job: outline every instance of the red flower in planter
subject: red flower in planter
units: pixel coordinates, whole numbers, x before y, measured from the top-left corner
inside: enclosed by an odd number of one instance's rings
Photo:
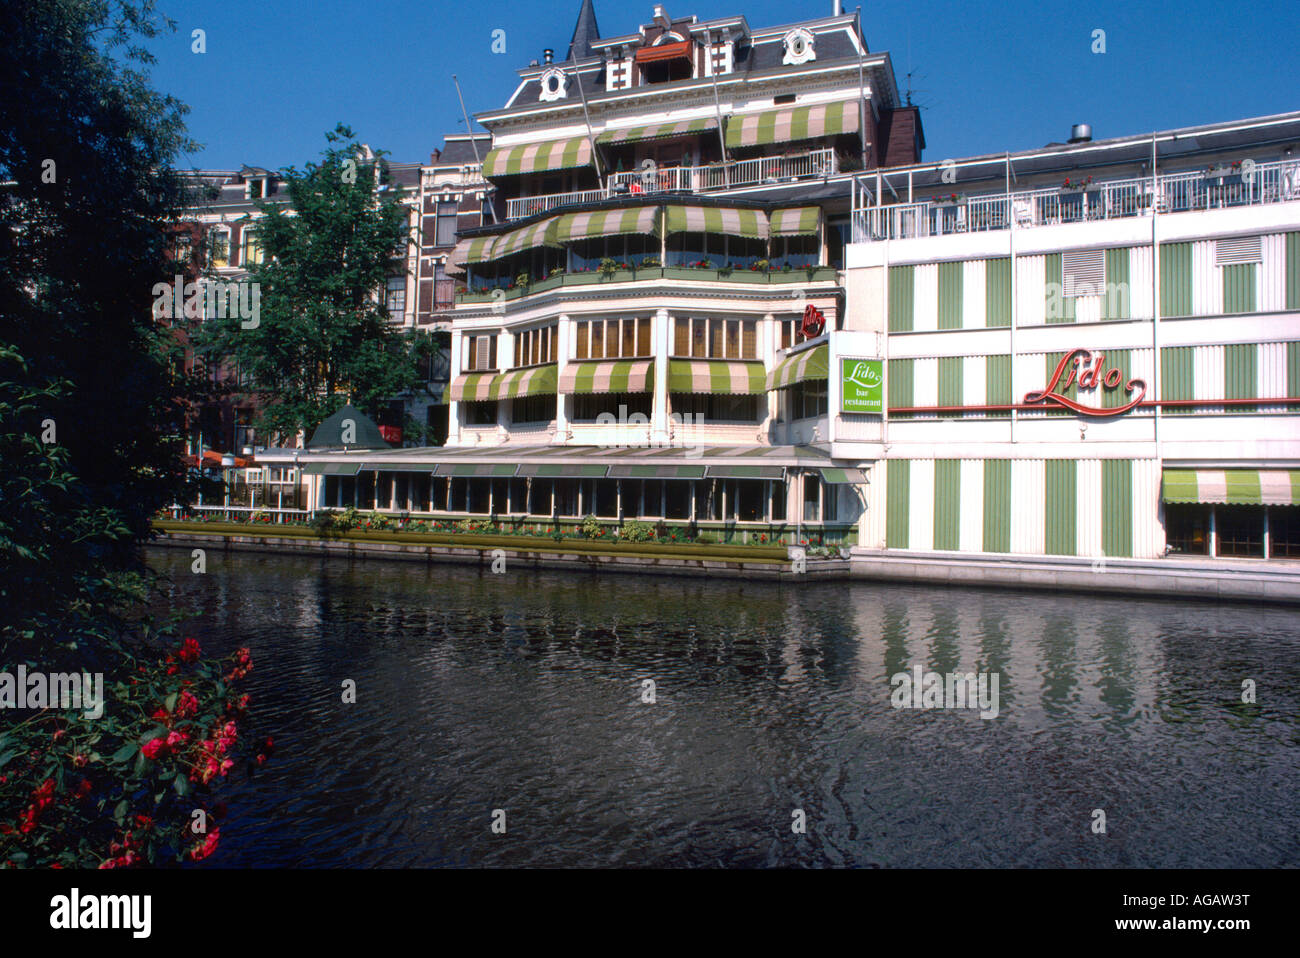
[[[155,760],[162,756],[167,755],[170,751],[167,740],[162,738],[155,738],[144,744],[142,751],[145,757],[151,760]]]
[[[198,660],[201,655],[201,647],[196,639],[191,637],[185,639],[179,651],[178,655],[182,662],[188,663],[192,663]]]

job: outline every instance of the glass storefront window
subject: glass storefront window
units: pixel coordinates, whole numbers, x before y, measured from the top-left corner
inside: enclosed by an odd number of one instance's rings
[[[1165,509],[1165,520],[1167,544],[1172,552],[1177,554],[1196,555],[1209,555],[1209,522],[1210,506],[1179,504],[1166,504]]]
[[[1217,506],[1215,519],[1218,556],[1226,557],[1263,557],[1264,508],[1255,506]]]
[[[1300,558],[1300,506],[1281,507],[1269,507],[1268,516],[1269,524],[1270,558]]]

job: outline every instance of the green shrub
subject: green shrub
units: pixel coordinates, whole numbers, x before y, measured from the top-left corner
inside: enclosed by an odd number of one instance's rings
[[[648,542],[654,537],[654,529],[649,523],[634,519],[625,521],[621,531],[620,538],[632,542]]]
[[[594,516],[589,515],[584,518],[581,529],[581,532],[584,537],[591,539],[598,538],[602,533],[602,525]]]

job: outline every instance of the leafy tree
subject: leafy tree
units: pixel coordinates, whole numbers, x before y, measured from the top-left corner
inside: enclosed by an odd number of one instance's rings
[[[256,225],[265,256],[262,264],[249,266],[249,280],[260,292],[260,311],[255,325],[237,315],[209,321],[200,348],[209,362],[237,363],[249,390],[261,401],[257,428],[283,438],[312,429],[347,400],[373,417],[390,400],[415,388],[421,381],[417,362],[429,347],[426,337],[393,329],[380,297],[388,277],[404,271],[408,213],[390,179],[381,152],[368,155],[349,128],[341,125],[326,135],[328,145],[319,162],[282,170],[289,204],[261,203]]]

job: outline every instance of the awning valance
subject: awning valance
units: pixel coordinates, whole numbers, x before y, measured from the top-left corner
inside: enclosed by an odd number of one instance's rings
[[[513,463],[442,463],[434,466],[434,475],[441,477],[491,477],[496,478],[513,477],[519,467]]]
[[[828,345],[822,344],[787,357],[774,367],[768,375],[767,390],[784,388],[806,380],[825,379],[829,376],[828,359]]]
[[[829,484],[867,484],[866,474],[860,469],[851,468],[827,467],[819,470],[823,481]]]
[[[533,395],[554,394],[557,390],[557,366],[552,364],[502,372],[472,373],[458,375],[449,386],[446,397],[448,401],[486,401],[519,398]]]
[[[668,206],[665,229],[668,234],[680,232],[696,232],[731,235],[749,238],[766,239],[768,235],[768,222],[765,214],[757,210],[678,206]]]
[[[734,394],[738,395],[763,393],[767,390],[765,368],[762,362],[725,361],[721,360],[694,360],[672,359],[669,364],[668,388],[670,392],[691,393]]]
[[[601,464],[585,464],[563,463],[559,464],[539,463],[525,463],[519,467],[518,475],[522,477],[551,478],[602,478],[606,477],[609,466]]]
[[[459,266],[489,261],[493,258],[493,248],[499,239],[504,239],[504,236],[490,235],[463,239],[458,242],[450,256],[451,265]]]
[[[679,42],[667,43],[662,43],[656,46],[639,47],[633,57],[637,63],[653,62],[672,59],[691,57],[691,40],[684,40]]]
[[[699,479],[704,477],[706,467],[699,465],[662,465],[640,464],[617,464],[610,468],[609,477],[632,479],[639,478],[656,479]]]
[[[502,235],[492,249],[490,259],[498,260],[517,252],[542,246],[558,246],[555,237],[555,229],[557,225],[557,218],[545,219]]]
[[[354,476],[358,473],[362,465],[360,462],[350,463],[326,462],[306,463],[302,468],[302,475],[321,475]]]
[[[700,118],[624,129],[607,130],[596,137],[597,142],[603,144],[613,144],[646,140],[698,133],[716,129],[717,121],[713,118]]]
[[[612,235],[633,234],[658,235],[659,209],[657,206],[567,214],[558,217],[553,237],[557,244],[580,239]]]
[[[592,162],[591,143],[585,135],[566,139],[498,148],[489,151],[483,162],[483,175],[488,178],[587,166]]]
[[[801,207],[776,210],[770,214],[770,236],[815,235],[820,232],[820,207]]]
[[[731,465],[729,466],[709,466],[706,473],[708,478],[734,478],[779,480],[784,478],[785,466],[775,466]]]
[[[725,138],[728,148],[735,148],[826,137],[841,134],[857,133],[860,123],[859,100],[848,100],[732,116],[728,119]]]
[[[1167,503],[1193,503],[1243,505],[1300,505],[1300,470],[1256,470],[1240,469],[1200,470],[1166,469],[1163,473],[1163,500]]]
[[[599,361],[573,362],[567,365],[564,374],[560,377],[558,391],[567,394],[634,393],[654,392],[654,360],[609,360]]]

